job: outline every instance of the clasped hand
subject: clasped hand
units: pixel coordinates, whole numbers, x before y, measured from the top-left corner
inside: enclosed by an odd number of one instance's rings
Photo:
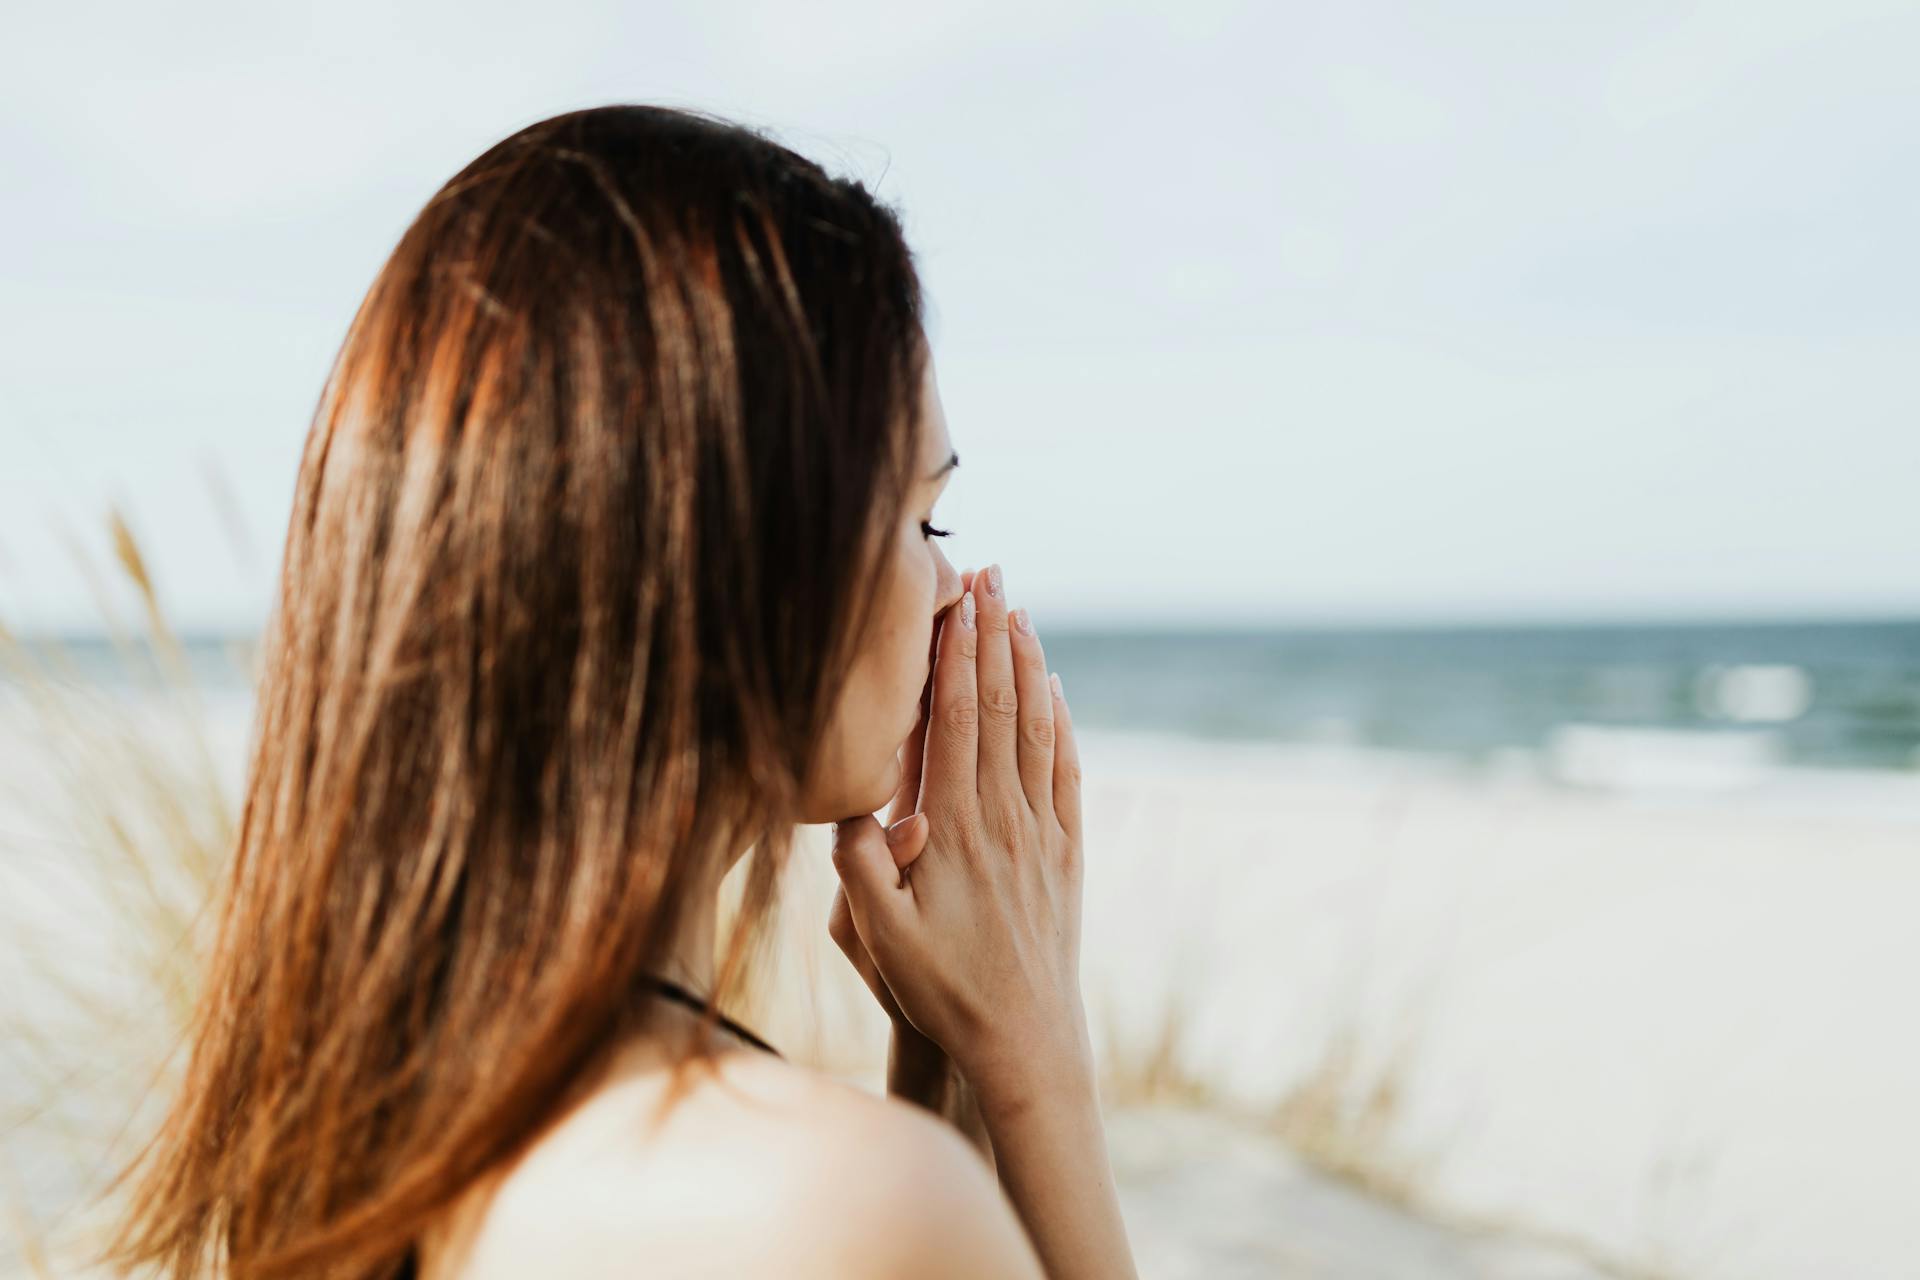
[[[1048,673],[1044,651],[1023,610],[1009,611],[997,565],[966,580],[966,594],[942,616],[920,724],[902,749],[902,782],[883,829],[871,814],[843,820],[835,826],[833,860],[839,879],[829,930],[889,1014],[944,1049],[981,1096],[1023,1093],[1033,1072],[1057,1068],[1059,1054],[1087,1057],[1085,1020],[1078,978],[1082,857],[1080,763],[1068,707]]]

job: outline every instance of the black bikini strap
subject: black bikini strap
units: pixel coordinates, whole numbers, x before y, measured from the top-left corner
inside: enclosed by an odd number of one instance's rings
[[[703,1015],[712,1012],[717,1022],[728,1031],[750,1044],[784,1060],[779,1051],[753,1032],[716,1009],[707,1001],[695,996],[677,984],[657,975],[647,974],[643,979],[659,994]]]

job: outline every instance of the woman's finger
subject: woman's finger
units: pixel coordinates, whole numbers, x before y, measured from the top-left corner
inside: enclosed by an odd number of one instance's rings
[[[933,676],[931,670],[921,693],[918,721],[898,751],[900,779],[887,810],[886,822],[889,828],[918,810],[923,774],[927,723],[930,710]]]
[[[872,967],[871,959],[857,933],[843,887],[836,885],[828,916],[828,931],[830,937],[864,979],[868,976],[866,970]]]
[[[850,906],[843,887],[836,886],[829,914],[829,935],[878,1001],[885,1004],[890,995],[864,943],[859,937],[852,916]]]
[[[1053,773],[1053,795],[1055,816],[1062,829],[1077,843],[1081,838],[1081,815],[1082,774],[1079,751],[1070,710],[1064,696],[1062,683],[1057,672],[1050,677],[1055,734]]]
[[[975,664],[977,636],[973,594],[969,591],[943,614],[935,658],[933,683],[922,774],[921,810],[931,813],[975,804],[978,791],[978,760],[977,733],[979,717]]]
[[[1006,801],[1012,798],[1008,793],[1018,789],[1017,739],[1020,715],[1008,629],[1008,611],[1001,565],[993,564],[975,578],[975,595],[978,608],[978,656],[976,662],[979,706],[978,757],[979,792],[984,796],[991,793]],[[981,578],[985,578],[985,593],[979,592]]]
[[[1029,805],[1037,815],[1050,815],[1053,807],[1053,777],[1055,731],[1052,696],[1045,655],[1028,611],[1023,606],[1010,612],[1010,639],[1015,688],[1018,696],[1017,755],[1020,783]]]
[[[906,817],[920,811],[928,724],[932,715],[933,691],[935,683],[934,664],[930,663],[929,673],[920,697],[918,721],[900,750],[900,782],[886,813],[889,830]],[[962,591],[970,588],[974,570],[968,569],[961,573]],[[939,649],[936,636],[935,653]],[[924,847],[924,834],[920,841]]]
[[[885,834],[871,813],[840,820],[833,827],[832,860],[848,902],[850,916],[859,937],[867,942],[869,950],[876,933],[889,930],[901,914],[912,906],[912,891],[892,857]]]
[[[912,864],[925,849],[930,831],[930,823],[924,815],[912,814],[890,826],[886,832],[886,840],[896,867],[903,870]]]

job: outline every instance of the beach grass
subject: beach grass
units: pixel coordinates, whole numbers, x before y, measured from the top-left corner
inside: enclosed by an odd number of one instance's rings
[[[60,641],[31,641],[0,621],[0,654],[7,714],[25,728],[38,756],[27,776],[7,775],[7,800],[8,826],[0,874],[7,880],[6,973],[17,997],[8,1002],[5,1193],[15,1256],[0,1259],[25,1275],[77,1274],[112,1205],[93,1194],[152,1121],[193,1003],[206,909],[234,833],[234,805],[221,779],[204,706],[136,535],[116,507],[106,525],[119,587],[131,591],[139,621],[126,624],[106,580],[77,545],[73,549],[125,678],[144,694],[150,713],[137,715],[93,687]]]

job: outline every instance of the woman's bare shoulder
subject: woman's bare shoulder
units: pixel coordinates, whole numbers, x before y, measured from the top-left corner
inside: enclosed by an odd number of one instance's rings
[[[1038,1260],[986,1161],[952,1126],[920,1108],[822,1075],[762,1059],[756,1065],[768,1071],[792,1073],[788,1080],[808,1114],[799,1138],[806,1149],[789,1165],[788,1210],[783,1216],[789,1239],[804,1240],[822,1274],[853,1276],[1042,1276]]]
[[[480,1196],[453,1217],[442,1241],[424,1258],[423,1280],[481,1280],[540,1271],[580,1277],[630,1275],[637,1263],[675,1275],[892,1276],[1040,1276],[1033,1250],[982,1157],[950,1126],[916,1107],[762,1055],[728,1054],[655,1124],[664,1078],[653,1072],[614,1079],[573,1110],[501,1179],[490,1200]]]

